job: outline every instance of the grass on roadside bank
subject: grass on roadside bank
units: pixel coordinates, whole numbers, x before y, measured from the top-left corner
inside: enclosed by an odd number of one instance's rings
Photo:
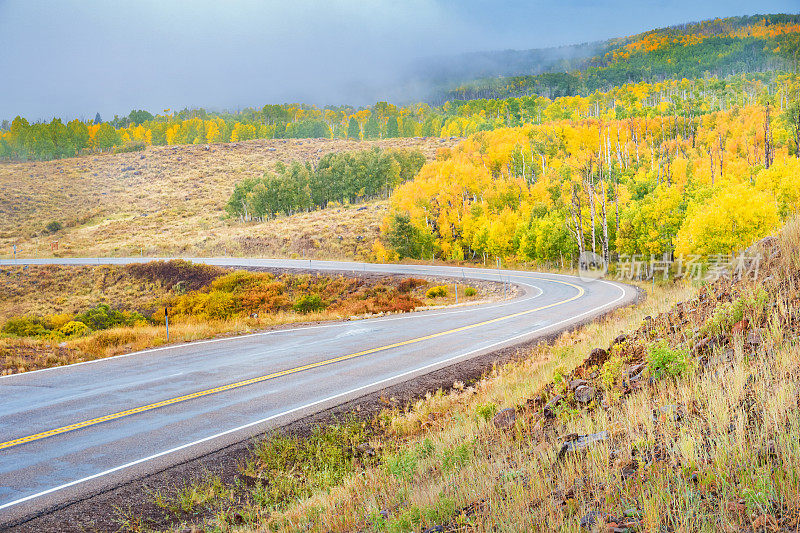
[[[5,267],[0,270],[0,375],[84,361],[161,346],[167,342],[164,312],[165,307],[170,315],[169,343],[186,342],[224,335],[245,334],[283,325],[341,319],[353,319],[409,311],[426,307],[452,305],[456,298],[449,280],[428,280],[368,274],[354,275],[256,272],[221,268],[183,261],[159,261],[132,265],[84,267],[58,266]],[[501,290],[491,283],[475,282],[474,287],[461,285],[459,289],[460,303],[475,303],[499,297]]]
[[[459,498],[442,499],[436,494],[449,484],[465,489],[485,480],[478,473],[494,464],[495,459],[482,459],[498,436],[490,421],[500,408],[522,406],[556,374],[567,374],[597,342],[609,341],[622,332],[639,324],[645,315],[655,314],[688,297],[692,289],[685,286],[657,287],[647,300],[639,306],[621,309],[599,322],[560,336],[552,346],[540,346],[520,354],[520,361],[499,367],[475,384],[455,383],[450,391],[438,391],[409,406],[399,407],[386,399],[386,408],[375,419],[363,420],[356,417],[317,430],[311,437],[273,436],[255,442],[250,458],[241,465],[236,481],[231,484],[215,484],[216,475],[211,472],[205,480],[163,492],[133,521],[139,530],[160,530],[188,522],[209,531],[226,531],[257,526],[272,530],[299,530],[310,524],[312,530],[328,531],[371,530],[408,531],[422,528],[422,524],[433,524],[455,511]],[[209,486],[218,486],[214,496],[201,497]],[[327,452],[321,441],[335,443]],[[467,498],[476,489],[472,488],[460,497]],[[190,494],[192,505],[184,503]]]
[[[522,360],[498,367],[474,384],[454,383],[450,390],[433,393],[404,408],[389,407],[369,422],[359,444],[336,443],[345,453],[336,456],[336,478],[324,477],[332,470],[324,455],[299,454],[291,450],[313,446],[314,440],[297,439],[284,448],[287,437],[273,436],[256,442],[235,483],[202,500],[195,498],[191,513],[171,504],[185,492],[163,493],[147,514],[139,515],[138,529],[170,530],[191,524],[206,531],[496,531],[568,530],[572,531],[796,531],[800,524],[800,347],[797,343],[800,275],[796,259],[800,244],[800,222],[789,223],[778,239],[767,239],[760,245],[766,261],[757,279],[722,280],[695,287],[680,285],[655,288],[643,304],[614,312],[607,318],[560,337],[554,344],[526,351]],[[285,489],[301,482],[303,491]]]

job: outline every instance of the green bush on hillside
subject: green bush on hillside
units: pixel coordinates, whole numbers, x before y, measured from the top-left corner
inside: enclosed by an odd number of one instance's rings
[[[305,294],[300,296],[293,306],[293,309],[298,312],[306,314],[323,310],[326,306],[324,302],[320,296],[316,294]]]
[[[676,377],[682,374],[688,368],[688,353],[684,350],[671,348],[665,341],[662,341],[648,346],[647,357],[648,368],[653,379],[660,379],[664,377]]]
[[[95,307],[75,316],[74,320],[83,323],[94,331],[107,329],[119,326],[132,326],[139,322],[144,322],[147,320],[142,315],[136,312],[123,312],[112,308],[106,304],[100,304]]]
[[[40,317],[17,317],[8,319],[3,326],[1,332],[6,335],[22,337],[35,337],[45,335],[49,332],[49,328]]]

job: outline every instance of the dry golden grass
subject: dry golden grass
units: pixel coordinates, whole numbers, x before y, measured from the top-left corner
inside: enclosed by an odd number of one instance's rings
[[[150,269],[149,274],[135,274],[140,265],[61,266],[0,267],[0,327],[11,317],[29,316],[44,317],[64,324],[74,315],[105,303],[116,310],[140,312],[146,318],[177,297],[172,283],[155,277],[155,269]],[[297,281],[299,287],[290,296],[290,300],[316,291],[315,281],[328,282],[333,291],[329,296],[334,305],[321,312],[301,313],[290,310],[259,312],[256,317],[236,316],[226,319],[202,319],[192,316],[175,316],[171,317],[170,342],[186,342],[225,335],[244,334],[279,326],[307,322],[368,318],[386,313],[407,311],[410,307],[431,308],[453,305],[455,301],[451,280],[444,278],[424,282],[409,292],[381,299],[369,297],[371,288],[382,286],[395,290],[401,281],[401,277],[373,276],[346,278],[297,274],[283,274],[280,279],[286,281]],[[0,374],[10,374],[112,356],[162,345],[166,342],[164,325],[142,324],[130,327],[121,327],[94,332],[86,337],[76,339],[0,337]],[[477,292],[469,297],[464,294],[465,285],[459,287],[459,304],[472,305],[498,299],[504,295],[498,283],[476,282],[471,285]],[[445,297],[426,298],[428,286],[446,282],[450,291]],[[197,267],[212,279],[233,270],[213,267]],[[182,273],[185,284],[193,274],[187,270]],[[142,267],[157,266],[158,262],[142,265]],[[201,283],[196,272],[194,282]]]
[[[560,375],[568,375],[597,346],[608,346],[618,334],[639,329],[645,316],[654,316],[697,294],[695,288],[679,285],[654,291],[643,305],[618,311],[605,320],[561,337],[553,346],[533,350],[523,362],[502,366],[477,384],[426,397],[407,410],[384,413],[387,429],[372,445],[384,451],[383,466],[366,469],[335,488],[294,503],[287,510],[263,515],[258,527],[281,531],[410,531],[443,524],[443,531],[495,531],[580,530],[592,512],[598,513],[588,531],[609,531],[627,521],[646,531],[796,531],[800,524],[800,352],[793,318],[798,305],[796,252],[800,247],[800,224],[790,224],[777,245],[784,251],[769,258],[771,279],[731,286],[723,283],[715,292],[722,302],[765,287],[771,296],[761,342],[755,353],[740,335],[710,355],[707,370],[695,359],[678,379],[660,379],[618,400],[612,396],[592,409],[563,409],[547,431],[530,403]],[[504,431],[479,415],[489,406],[517,408],[517,424]],[[580,452],[557,453],[571,435],[582,435],[606,431],[609,438]],[[693,304],[713,301],[706,291]],[[688,324],[687,333],[703,324]]]
[[[361,211],[357,205],[304,214],[264,223],[243,225],[223,218],[225,205],[236,182],[248,177],[260,176],[279,162],[316,161],[327,153],[368,149],[372,147],[418,149],[431,159],[438,147],[455,145],[455,140],[429,139],[395,139],[379,141],[313,140],[257,140],[226,144],[200,145],[149,147],[144,152],[96,155],[46,162],[0,163],[0,257],[10,257],[12,244],[17,243],[19,256],[28,257],[53,257],[51,245],[58,240],[57,256],[191,255],[308,256],[319,258],[357,257],[369,249],[377,233],[384,205],[373,202]],[[51,236],[43,231],[46,224],[54,220],[62,223],[65,228]]]
[[[240,488],[226,487],[204,503],[194,502],[194,512],[204,514],[203,527],[224,531],[422,531],[433,526],[435,531],[615,531],[629,526],[637,531],[797,531],[800,526],[800,348],[797,342],[800,277],[796,256],[800,246],[800,224],[792,222],[776,241],[761,244],[766,254],[759,280],[720,281],[711,285],[641,286],[650,293],[644,303],[617,311],[601,321],[561,336],[553,345],[527,350],[520,361],[501,366],[471,386],[455,382],[451,390],[431,394],[405,409],[388,409],[378,417],[370,445],[377,451],[378,465],[352,458],[354,469],[340,482],[325,485],[308,496],[266,509],[258,504],[257,490],[280,491],[266,482],[249,495]],[[672,377],[656,377],[653,360],[645,356],[644,380],[621,377],[642,358],[622,359],[617,369],[615,356],[658,344],[656,339],[667,339],[674,361],[686,360],[686,367]],[[581,408],[563,378],[583,377],[606,390],[603,398]],[[704,328],[744,301],[744,319],[717,336]],[[629,335],[598,369],[587,357],[594,348],[610,346],[621,332]],[[566,442],[602,431],[605,437],[579,451],[563,451]],[[514,407],[517,420],[505,430],[491,420],[495,410]],[[541,407],[558,393],[566,396],[549,417]],[[709,339],[717,339],[717,346],[707,350]],[[262,472],[271,478],[281,472]]]
[[[26,267],[0,267],[0,324],[10,316],[33,315],[40,316],[67,313],[76,314],[104,302],[115,309],[144,311],[153,307],[155,301],[167,295],[171,287],[164,287],[158,282],[132,277],[124,267],[106,265],[90,266],[62,266],[50,265],[42,266],[33,265]]]

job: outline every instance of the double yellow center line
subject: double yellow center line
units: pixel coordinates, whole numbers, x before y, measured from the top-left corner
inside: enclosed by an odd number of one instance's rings
[[[31,442],[129,416],[167,406],[227,391],[328,365],[387,350],[420,342],[514,318],[570,302],[581,297],[586,292],[580,287],[569,282],[540,278],[530,278],[567,285],[579,290],[576,295],[564,300],[536,308],[445,331],[337,357],[225,385],[173,398],[61,427],[0,443],[0,450]]]

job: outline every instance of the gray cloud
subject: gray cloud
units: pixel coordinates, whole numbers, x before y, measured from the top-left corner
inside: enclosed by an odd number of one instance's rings
[[[591,41],[685,21],[752,12],[751,2],[718,0],[711,2],[613,0],[606,2],[583,0],[544,2],[457,0],[350,0],[277,2],[248,0],[140,1],[110,2],[95,0],[0,0],[0,119],[21,114],[33,120],[59,116],[92,118],[97,110],[106,118],[140,107],[156,112],[165,108],[202,107],[220,109],[288,102],[367,104],[380,99],[401,98],[402,73],[423,58],[481,50],[540,47]],[[797,10],[794,2],[764,0],[757,7],[764,12]]]

